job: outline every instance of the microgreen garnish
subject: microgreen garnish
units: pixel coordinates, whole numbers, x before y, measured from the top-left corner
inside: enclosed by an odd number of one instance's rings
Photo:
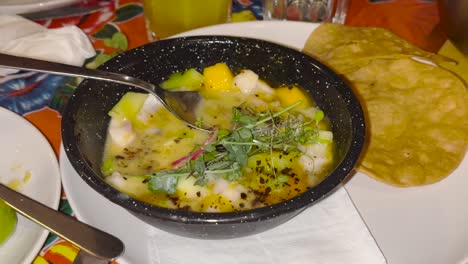
[[[174,170],[172,171],[164,171],[156,172],[150,175],[150,179],[148,182],[148,189],[153,192],[158,193],[167,193],[171,194],[175,193],[178,179],[182,176],[188,176],[190,172],[183,170]]]
[[[177,169],[158,172],[145,176],[149,178],[148,185],[149,191],[173,194],[176,190],[177,182],[180,177],[196,177],[195,185],[206,185],[210,176],[223,177],[231,181],[238,179],[242,176],[242,168],[247,165],[249,157],[261,153],[273,153],[273,151],[299,151],[299,145],[313,143],[317,140],[319,132],[317,125],[324,117],[323,111],[317,111],[313,120],[304,122],[302,115],[288,113],[302,102],[299,101],[277,112],[266,111],[261,113],[243,106],[233,108],[232,131],[217,129],[207,142],[185,157],[177,161],[177,165],[185,164]],[[287,176],[279,175],[278,182],[287,183]]]
[[[198,117],[195,122],[195,126],[200,127],[204,126],[203,125],[203,119],[202,117]]]

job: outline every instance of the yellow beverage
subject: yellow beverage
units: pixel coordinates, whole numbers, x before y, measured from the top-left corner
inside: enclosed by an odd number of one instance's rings
[[[230,0],[143,0],[144,10],[146,16],[149,22],[150,29],[155,33],[157,38],[164,38],[181,32],[200,27],[228,22],[228,17],[229,17],[231,2]]]

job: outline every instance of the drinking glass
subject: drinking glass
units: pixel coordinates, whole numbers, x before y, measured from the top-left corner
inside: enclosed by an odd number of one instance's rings
[[[280,19],[315,22],[330,22],[343,24],[345,22],[347,9],[350,0],[263,0],[263,16],[265,20]]]
[[[181,32],[205,26],[224,23],[228,22],[230,17],[231,0],[143,0],[144,12],[150,29],[155,37],[159,39],[168,37]]]

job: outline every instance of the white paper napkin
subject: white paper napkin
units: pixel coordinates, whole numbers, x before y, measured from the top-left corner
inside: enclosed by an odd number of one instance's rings
[[[36,23],[19,16],[9,15],[0,15],[0,52],[7,54],[45,60],[78,66],[83,66],[85,59],[95,56],[95,51],[88,38],[77,26],[67,26],[60,28],[52,29],[48,29]],[[10,74],[17,71],[0,67],[0,75]]]
[[[386,263],[385,259],[353,204],[345,189],[341,187],[335,193],[311,207],[289,221],[271,230],[252,236],[229,240],[201,240],[185,238],[167,233],[153,228],[149,235],[150,239],[149,248],[151,263],[162,264],[202,263],[207,264],[292,264],[381,264]]]

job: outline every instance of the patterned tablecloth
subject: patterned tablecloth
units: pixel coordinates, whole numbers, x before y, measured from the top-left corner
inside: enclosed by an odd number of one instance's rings
[[[142,5],[139,0],[112,0],[100,1],[88,0],[82,2],[78,5],[98,5],[103,7],[99,11],[88,15],[35,22],[50,28],[55,28],[73,24],[78,26],[89,36],[98,55],[86,63],[88,67],[96,66],[120,52],[140,46],[151,41],[147,33]],[[78,84],[79,79],[39,73],[30,73],[14,76],[0,77],[0,106],[7,108],[22,115],[42,131],[49,140],[58,156],[60,146],[60,130],[61,114],[69,97]],[[379,26],[386,27],[418,46],[429,51],[437,51],[446,39],[438,25],[439,19],[436,1],[425,0],[351,0],[346,21],[347,25],[370,26]],[[34,264],[67,264],[72,263],[79,249],[69,243],[51,234],[35,260]],[[262,11],[261,0],[233,0],[232,17],[233,22],[248,20],[262,19]],[[60,211],[73,216],[73,210],[67,201],[66,194],[62,193]]]

